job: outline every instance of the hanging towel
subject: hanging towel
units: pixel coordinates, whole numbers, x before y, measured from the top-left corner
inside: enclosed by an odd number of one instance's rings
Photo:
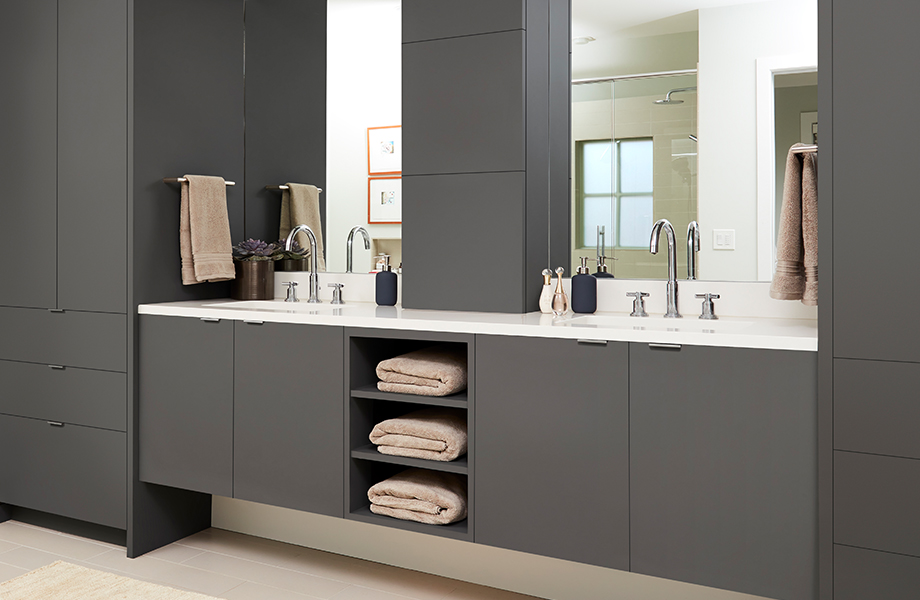
[[[378,386],[379,391],[431,396],[444,396],[465,390],[467,386],[467,354],[463,347],[435,346],[382,361],[377,365],[376,372],[379,379]]]
[[[321,216],[319,204],[319,191],[316,186],[296,183],[287,183],[288,189],[282,191],[282,204],[279,237],[283,240],[287,238],[293,228],[300,224],[305,224],[312,230],[316,239],[317,249],[317,271],[325,271]],[[302,248],[306,249],[308,257],[311,248],[308,236],[301,232],[295,238]]]
[[[802,144],[795,144],[790,149],[787,158],[776,255],[777,259],[776,268],[770,290],[770,296],[775,299],[786,300],[800,300],[807,305],[817,305],[818,287],[817,190],[817,157],[815,153],[794,154],[793,149]]]
[[[429,408],[412,412],[401,417],[387,420],[377,424],[369,436],[370,440],[382,454],[440,461],[453,461],[467,452],[467,423],[465,411],[451,408]]]
[[[399,519],[437,525],[443,525],[463,520],[467,515],[467,494],[465,478],[458,475],[422,469],[412,468],[372,486],[368,491],[368,497],[371,502],[370,509],[373,513],[394,517]]]
[[[180,221],[180,242],[181,276],[183,285],[230,280],[236,278],[232,258],[232,245],[227,206],[225,180],[220,177],[185,175],[186,181],[181,182]]]

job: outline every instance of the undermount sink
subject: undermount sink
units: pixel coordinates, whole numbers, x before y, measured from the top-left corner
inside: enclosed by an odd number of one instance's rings
[[[310,314],[340,314],[336,311],[348,310],[349,304],[332,304],[328,302],[316,304],[308,303],[304,300],[297,302],[286,302],[280,299],[275,300],[229,301],[204,305],[209,308],[255,310],[275,311],[288,313],[292,312]]]
[[[633,330],[668,331],[696,333],[732,333],[744,330],[752,325],[751,321],[722,320],[702,320],[695,317],[686,317],[678,319],[670,318],[665,318],[661,316],[635,317],[623,315],[604,315],[590,314],[588,315],[574,315],[568,318],[557,321],[558,325],[571,327],[628,329]]]

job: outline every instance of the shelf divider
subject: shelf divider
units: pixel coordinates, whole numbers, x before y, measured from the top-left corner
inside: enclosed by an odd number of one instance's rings
[[[369,444],[350,451],[352,458],[395,464],[432,470],[468,475],[468,465],[467,456],[464,455],[453,461],[439,461],[397,456],[379,453],[375,444]]]
[[[437,397],[387,392],[383,392],[378,390],[375,384],[371,384],[351,389],[351,397],[387,401],[411,403],[438,406],[461,408],[467,408],[468,404],[466,391],[448,396]]]

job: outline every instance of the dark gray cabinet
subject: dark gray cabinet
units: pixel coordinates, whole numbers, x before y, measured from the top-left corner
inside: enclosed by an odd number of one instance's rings
[[[481,335],[476,337],[476,515],[475,542],[623,570],[629,569],[629,456],[627,344],[619,343],[586,343],[570,340]]]
[[[920,558],[839,545],[834,547],[834,600],[865,600],[869,599],[900,600],[915,600],[920,586]]]
[[[344,366],[343,329],[339,327],[286,324],[235,322],[234,390],[233,497],[268,504],[333,516],[343,516],[344,473],[343,404]]]
[[[0,146],[0,204],[3,208],[3,217],[0,221],[0,234],[7,248],[32,248],[40,252],[44,266],[53,265],[56,252],[57,78],[57,0],[15,0],[3,4],[3,16],[0,20],[0,56],[6,57],[0,71],[0,129],[3,133],[3,142]],[[36,268],[35,259],[20,257],[0,261],[0,305],[48,308],[56,307],[56,284],[53,270]]]
[[[140,316],[139,431],[139,476],[142,481],[228,497],[232,495],[233,441],[233,322],[154,316]]]
[[[629,349],[630,489],[630,565],[634,572],[786,600],[814,599],[817,593],[817,427],[816,355],[805,352],[686,346],[675,348],[633,343]]]
[[[412,42],[523,29],[525,23],[526,11],[526,0],[403,0],[402,5],[403,18],[402,27],[403,42]]]

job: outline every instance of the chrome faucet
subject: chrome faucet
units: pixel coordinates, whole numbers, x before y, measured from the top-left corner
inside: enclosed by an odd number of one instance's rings
[[[317,241],[314,233],[306,224],[301,224],[294,227],[286,239],[285,244],[285,251],[291,251],[293,246],[294,239],[297,233],[304,232],[309,238],[311,254],[310,263],[310,269],[309,290],[310,296],[306,303],[321,303],[318,297],[318,291],[319,287],[317,270],[318,266],[317,249]]]
[[[688,274],[687,280],[697,280],[696,252],[700,251],[700,230],[698,222],[694,220],[689,223],[687,233],[687,242],[688,262],[687,264]]]
[[[677,269],[675,233],[671,224],[667,219],[660,219],[654,225],[651,232],[650,245],[650,251],[653,255],[658,253],[659,239],[663,227],[667,235],[668,247],[668,272],[667,295],[667,311],[664,318],[681,318],[678,308],[678,298]]]
[[[363,227],[357,226],[352,228],[347,238],[347,254],[346,273],[353,273],[353,239],[356,233],[361,233],[364,239],[364,246],[366,250],[370,250],[370,238],[368,232]]]

